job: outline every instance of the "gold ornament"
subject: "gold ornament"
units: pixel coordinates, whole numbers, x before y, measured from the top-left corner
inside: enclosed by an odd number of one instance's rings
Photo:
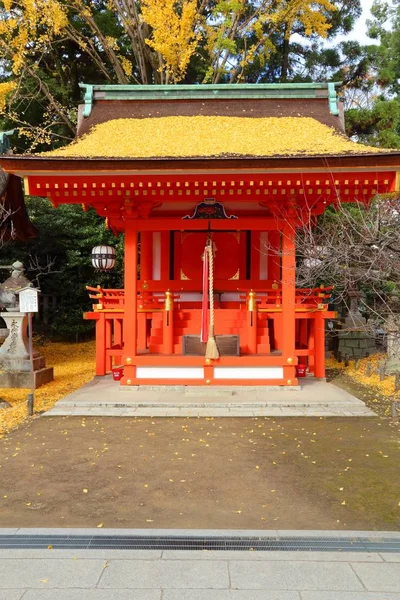
[[[169,311],[173,310],[173,295],[171,291],[169,290],[168,289],[165,293],[165,303],[164,305],[165,311]]]
[[[249,292],[248,301],[248,310],[249,312],[253,312],[255,311],[257,307],[256,300],[256,294],[253,289]]]

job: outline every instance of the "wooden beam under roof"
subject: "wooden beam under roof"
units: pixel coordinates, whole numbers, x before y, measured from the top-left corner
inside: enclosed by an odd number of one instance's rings
[[[13,173],[22,178],[26,176],[38,174],[51,176],[55,174],[67,176],[81,174],[91,174],[104,175],[111,172],[115,175],[164,174],[196,174],[207,173],[210,178],[215,173],[228,178],[233,174],[240,172],[251,174],[257,173],[269,174],[278,173],[291,173],[294,177],[302,172],[317,173],[327,175],[348,171],[366,174],[388,170],[400,170],[400,152],[387,151],[373,154],[309,156],[293,157],[245,157],[235,158],[229,157],[207,158],[147,158],[143,159],[121,158],[117,159],[44,157],[22,155],[18,156],[0,156],[0,165],[6,172]]]

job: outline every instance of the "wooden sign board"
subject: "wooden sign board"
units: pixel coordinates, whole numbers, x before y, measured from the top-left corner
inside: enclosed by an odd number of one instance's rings
[[[20,312],[29,313],[38,312],[39,308],[38,297],[38,290],[34,288],[25,288],[19,291],[19,308]]]

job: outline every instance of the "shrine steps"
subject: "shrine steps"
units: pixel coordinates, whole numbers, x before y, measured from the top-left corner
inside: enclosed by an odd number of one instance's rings
[[[215,313],[216,333],[220,335],[238,335],[241,342],[240,350],[241,354],[250,354],[246,341],[244,333],[246,329],[247,311],[239,309],[216,309]],[[173,315],[174,323],[174,327],[173,350],[174,354],[181,354],[183,346],[183,337],[187,335],[199,335],[201,328],[201,309],[185,309],[181,310],[175,310]],[[154,313],[152,321],[149,344],[149,354],[163,354],[163,313]],[[269,335],[268,317],[264,314],[258,314],[257,335],[257,354],[269,354],[271,350]]]
[[[309,378],[303,381],[301,387],[289,388],[274,386],[269,387],[239,386],[200,388],[193,386],[147,386],[121,387],[108,376],[98,378],[57,402],[56,406],[45,413],[46,417],[68,416],[119,417],[241,417],[364,417],[376,416],[367,408],[363,402],[343,390],[323,381]]]

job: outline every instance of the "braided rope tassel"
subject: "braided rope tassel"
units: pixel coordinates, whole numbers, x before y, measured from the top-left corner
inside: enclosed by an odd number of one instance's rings
[[[219,353],[218,348],[216,342],[214,330],[215,325],[214,304],[214,266],[213,247],[211,239],[207,244],[207,248],[209,263],[209,290],[210,312],[210,322],[209,331],[206,349],[205,357],[211,359],[215,359],[219,358]]]

